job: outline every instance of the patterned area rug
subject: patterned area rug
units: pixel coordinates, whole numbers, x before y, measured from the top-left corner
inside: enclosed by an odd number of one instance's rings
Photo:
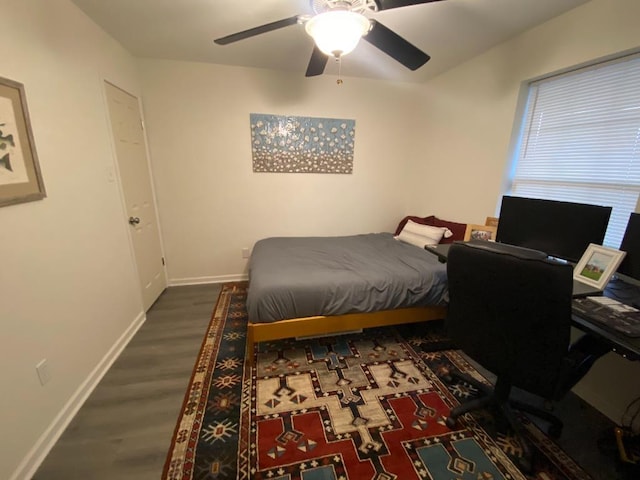
[[[248,369],[245,357],[247,315],[245,310],[246,282],[224,284],[197,360],[167,458],[163,479],[375,480],[412,479],[452,480],[591,479],[588,475],[534,425],[524,419],[528,436],[536,451],[533,474],[526,476],[515,467],[522,450],[517,440],[508,433],[501,433],[493,424],[491,415],[481,412],[463,417],[455,431],[447,428],[444,421],[451,407],[477,393],[467,384],[447,384],[441,377],[453,366],[484,380],[455,350],[445,350],[448,341],[439,334],[437,323],[370,329],[362,333],[297,341],[292,339],[258,345],[256,367]]]

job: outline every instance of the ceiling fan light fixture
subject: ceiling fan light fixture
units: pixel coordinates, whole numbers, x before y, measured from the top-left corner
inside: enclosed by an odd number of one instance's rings
[[[318,48],[324,53],[329,56],[334,56],[338,58],[349,53],[355,49],[361,37],[369,31],[370,25],[369,19],[362,14],[346,10],[334,10],[318,14],[313,17],[306,23],[305,28],[306,32],[313,38]]]

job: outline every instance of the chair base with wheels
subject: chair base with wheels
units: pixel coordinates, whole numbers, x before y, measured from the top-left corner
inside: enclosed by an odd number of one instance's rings
[[[552,438],[557,438],[561,435],[563,424],[561,420],[549,412],[523,402],[509,398],[512,388],[509,382],[503,379],[499,378],[493,388],[469,376],[457,371],[451,371],[445,381],[450,382],[456,380],[469,384],[480,392],[480,397],[466,402],[452,409],[445,423],[451,429],[455,429],[458,423],[458,418],[465,414],[479,409],[494,408],[498,413],[508,424],[517,437],[522,447],[523,455],[518,460],[518,466],[525,473],[531,473],[533,465],[533,450],[525,438],[523,426],[515,411],[525,412],[549,422],[548,433]]]

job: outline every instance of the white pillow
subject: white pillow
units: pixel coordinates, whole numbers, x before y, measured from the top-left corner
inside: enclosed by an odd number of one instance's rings
[[[436,244],[438,242],[433,242],[433,240],[428,237],[418,234],[406,231],[404,228],[400,233],[400,234],[394,237],[397,240],[422,248],[426,245]]]
[[[427,238],[429,245],[438,244],[443,237],[448,238],[453,234],[447,227],[438,227],[419,224],[411,220],[408,220],[401,233],[405,231],[414,234],[420,235]]]

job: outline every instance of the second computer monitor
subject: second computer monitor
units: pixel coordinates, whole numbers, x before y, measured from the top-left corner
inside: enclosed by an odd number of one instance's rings
[[[622,274],[640,281],[640,213],[631,213],[629,220],[622,242],[620,246],[620,250],[625,251],[626,255],[617,271]]]
[[[542,251],[551,256],[577,263],[590,243],[602,244],[605,236],[612,208],[608,207],[578,203],[509,196],[503,196],[496,238],[497,241]]]

